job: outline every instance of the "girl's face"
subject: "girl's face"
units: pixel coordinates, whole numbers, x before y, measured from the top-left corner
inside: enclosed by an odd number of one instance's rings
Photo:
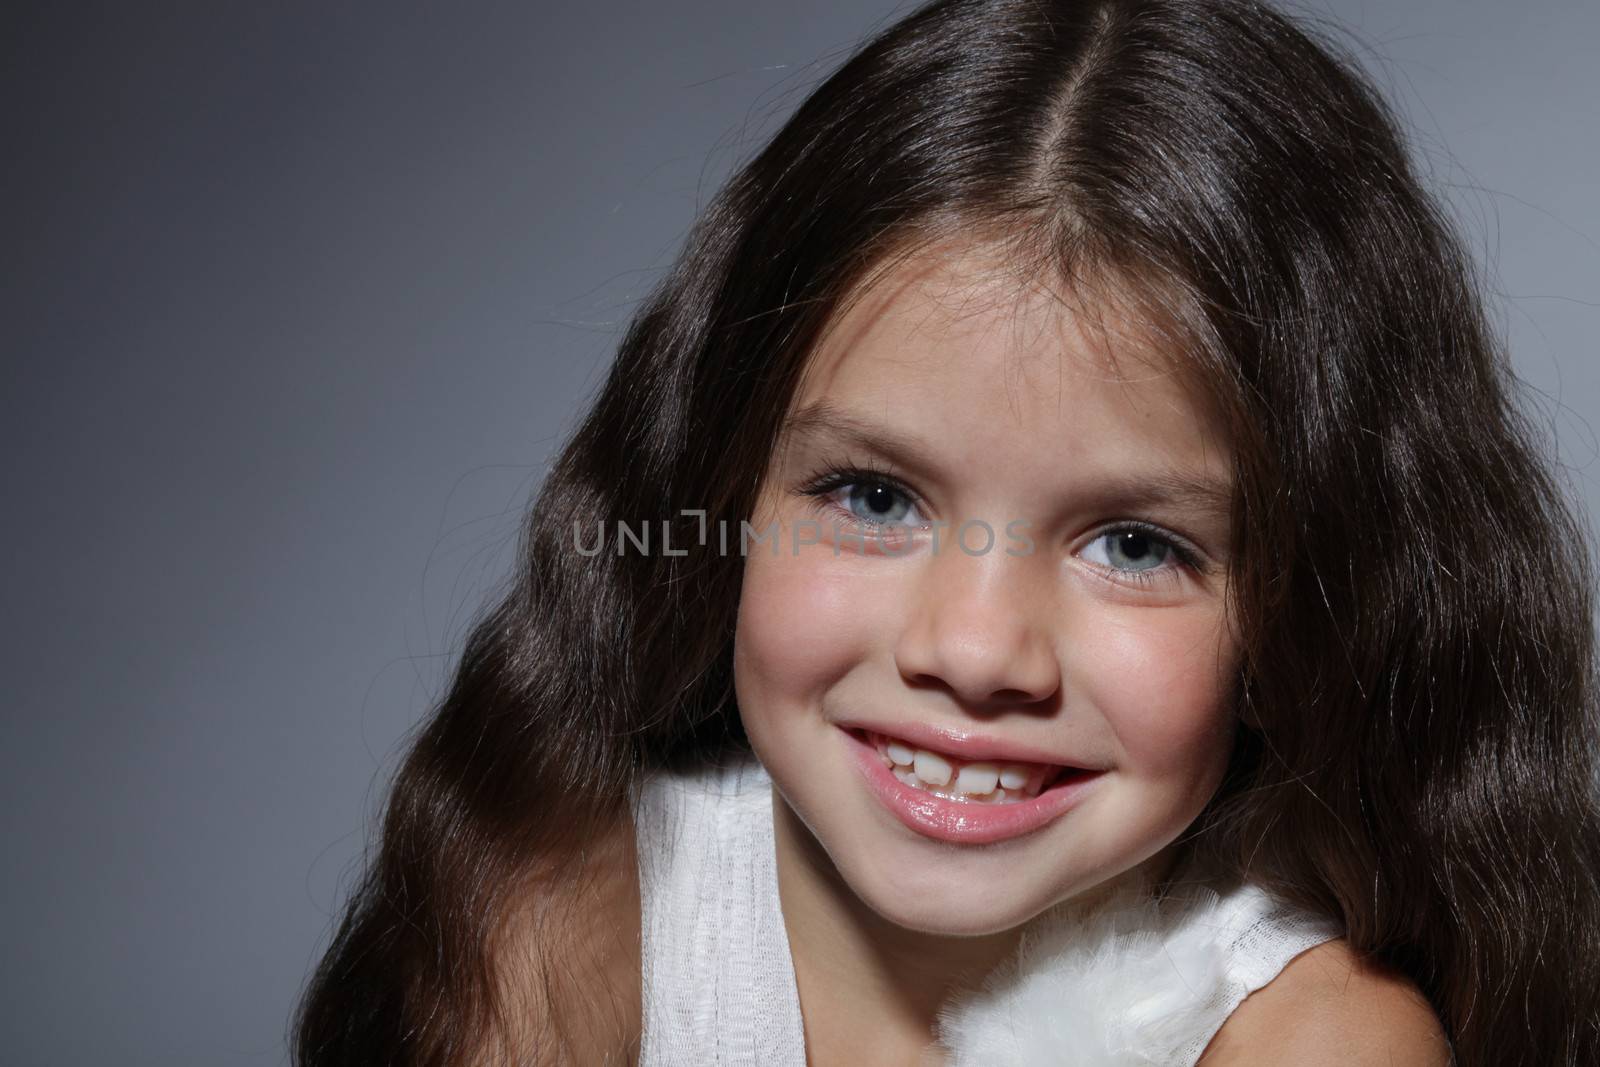
[[[905,928],[940,934],[995,934],[1131,871],[1158,867],[1219,785],[1230,755],[1235,640],[1224,621],[1231,457],[1218,425],[1110,307],[1096,311],[1097,333],[1045,291],[1016,292],[979,249],[918,257],[894,269],[839,321],[812,359],[764,481],[751,527],[776,539],[748,542],[735,645],[735,690],[748,736],[781,795],[837,874],[872,911]]]

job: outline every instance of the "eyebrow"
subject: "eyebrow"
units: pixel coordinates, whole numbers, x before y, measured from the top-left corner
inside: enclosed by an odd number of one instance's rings
[[[1091,503],[1100,507],[1120,507],[1138,504],[1174,507],[1226,516],[1232,511],[1232,488],[1230,484],[1167,465],[1134,475],[1099,478],[1090,492]],[[821,398],[802,407],[786,419],[779,434],[784,448],[797,442],[831,438],[884,457],[904,468],[918,470],[926,468],[927,445],[869,422]]]
[[[919,442],[868,422],[834,405],[825,399],[819,399],[804,406],[786,419],[780,433],[780,442],[786,446],[801,441],[835,438],[863,449],[876,452],[904,467],[915,468],[922,466],[919,457],[927,452],[927,448]]]

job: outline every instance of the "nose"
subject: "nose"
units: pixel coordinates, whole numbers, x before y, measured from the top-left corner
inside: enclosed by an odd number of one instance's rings
[[[895,644],[894,657],[902,677],[911,685],[942,685],[970,709],[1000,710],[1001,706],[1034,705],[1054,697],[1062,682],[1054,639],[1054,583],[1040,579],[1036,566],[1041,556],[1009,556],[1001,547],[977,556],[942,544],[925,562],[906,625]]]

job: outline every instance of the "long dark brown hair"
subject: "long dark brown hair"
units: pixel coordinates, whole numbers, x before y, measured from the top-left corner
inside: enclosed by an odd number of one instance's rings
[[[602,967],[585,965],[582,913],[640,776],[744,744],[732,695],[730,654],[742,559],[697,530],[747,517],[795,381],[820,333],[875,269],[931,240],[978,228],[1011,235],[1020,262],[1067,278],[1114,277],[1174,327],[1198,386],[1228,414],[1236,456],[1232,604],[1245,650],[1236,688],[1241,724],[1230,774],[1187,841],[1343,924],[1353,948],[1409,975],[1434,1005],[1462,1067],[1600,1064],[1600,848],[1591,540],[1555,478],[1483,305],[1482,283],[1453,226],[1418,179],[1396,120],[1336,42],[1248,0],[948,0],[921,7],[869,42],[820,85],[699,217],[676,263],[636,314],[598,397],[549,474],[527,519],[516,581],[474,628],[446,697],[418,732],[390,793],[378,849],[299,1005],[294,1036],[297,1065],[543,1063],[569,1059],[572,1005],[602,989]],[[575,551],[617,522],[663,524],[687,554]]]

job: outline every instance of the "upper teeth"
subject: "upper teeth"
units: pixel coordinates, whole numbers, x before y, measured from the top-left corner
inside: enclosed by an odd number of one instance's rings
[[[965,796],[983,796],[995,793],[997,788],[1014,793],[1034,794],[1040,790],[1045,779],[1054,768],[1041,764],[998,763],[987,761],[964,763],[940,753],[910,746],[896,738],[877,737],[878,748],[891,762],[902,779],[912,774],[920,784],[937,787],[949,787],[954,780],[953,792]]]

